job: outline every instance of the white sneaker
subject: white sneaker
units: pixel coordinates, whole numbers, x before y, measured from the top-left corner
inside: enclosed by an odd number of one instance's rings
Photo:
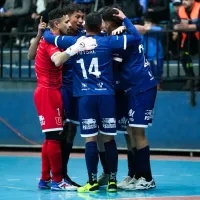
[[[98,178],[97,183],[98,181],[99,186],[109,185],[108,184],[109,178],[109,174],[105,174],[104,171]]]
[[[125,187],[131,183],[135,183],[136,179],[134,177],[132,178],[129,176],[127,176],[123,181],[117,184],[117,187],[121,189],[125,189],[123,188]]]
[[[62,190],[67,191],[77,191],[77,189],[78,187],[72,185],[66,181],[62,181],[58,183],[57,183],[53,181],[52,180],[51,189],[53,191],[64,191]]]
[[[157,187],[156,186],[154,179],[150,180],[152,181],[147,182],[149,181],[146,181],[146,179],[142,177],[137,180],[136,181],[134,184],[130,184],[123,188],[126,190],[145,190],[153,188]]]

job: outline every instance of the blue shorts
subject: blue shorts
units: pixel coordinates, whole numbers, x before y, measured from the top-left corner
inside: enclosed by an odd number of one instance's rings
[[[154,105],[157,93],[157,89],[158,88],[154,87],[150,89],[140,93],[136,95],[132,95],[128,96],[128,116],[129,126],[132,127],[137,127],[146,128],[152,124],[153,115]]]
[[[80,97],[78,98],[79,118],[80,123],[81,135],[83,137],[90,137],[98,135],[98,131],[99,132],[106,135],[116,135],[116,129],[115,108],[115,97],[111,95],[88,95],[86,96]]]
[[[128,112],[127,100],[127,96],[125,95],[124,91],[117,91],[115,92],[116,108],[116,113],[117,129],[117,133],[120,133],[127,134],[128,118],[127,112]]]
[[[65,86],[66,87],[61,87],[61,91],[63,100],[63,105],[65,118],[65,122],[71,122],[75,124],[79,124],[78,117],[78,107],[77,98],[75,97],[73,97],[73,93],[72,89]]]

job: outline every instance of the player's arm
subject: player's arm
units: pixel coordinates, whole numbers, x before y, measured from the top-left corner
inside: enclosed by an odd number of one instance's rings
[[[58,47],[62,49],[66,49],[71,46],[73,42],[71,42],[75,40],[75,37],[73,36],[56,36],[49,30],[51,29],[46,29],[43,35],[44,39],[48,42],[46,43],[53,44]]]
[[[117,9],[118,13],[119,14],[115,14],[113,15],[117,17],[122,20],[123,20],[123,22],[128,32],[134,36],[135,36],[135,38],[136,40],[141,37],[140,34],[136,28],[132,23],[121,10],[115,8],[116,11]]]
[[[125,26],[121,26],[119,27],[113,31],[112,30],[112,35],[119,35],[123,33],[124,31],[128,31],[127,30]],[[139,25],[134,25],[136,29],[137,29],[139,33],[143,35],[144,34],[148,31],[145,26]]]
[[[52,63],[53,61],[56,66],[59,66],[66,62],[70,57],[76,54],[81,51],[92,50],[97,46],[96,39],[94,39],[91,37],[87,37],[87,38],[83,36],[84,37],[79,38],[76,43],[68,48],[63,52],[58,52],[54,53],[51,57]]]
[[[40,23],[38,27],[38,31],[37,35],[32,42],[30,46],[28,51],[27,58],[30,60],[34,60],[35,58],[37,49],[41,38],[42,38],[43,34],[44,31],[46,27],[46,23],[42,21],[42,16],[40,19]]]

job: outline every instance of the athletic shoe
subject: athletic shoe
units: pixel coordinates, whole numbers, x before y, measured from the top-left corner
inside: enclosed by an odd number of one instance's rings
[[[40,180],[40,181],[38,185],[38,188],[41,189],[50,189],[51,185],[51,178],[49,181],[45,181],[41,179]]]
[[[77,189],[77,187],[72,185],[65,180],[66,181],[62,181],[58,183],[54,181],[52,181],[51,188],[52,191],[76,191]]]
[[[146,179],[142,177],[138,179],[134,184],[130,184],[123,188],[123,189],[128,190],[145,190],[153,188],[157,187],[156,186],[154,179],[153,179],[150,181],[148,181],[150,182],[146,181]]]
[[[90,183],[85,184],[87,185],[78,188],[77,191],[80,193],[94,192],[98,192],[99,191],[99,187],[98,183],[94,183],[92,186]]]
[[[107,174],[103,172],[98,178],[98,182],[99,186],[109,185],[108,184],[109,178],[109,174]]]
[[[125,186],[128,186],[130,184],[136,184],[134,183],[138,180],[134,178],[136,177],[131,178],[130,176],[127,176],[124,180],[117,185],[118,188],[123,189],[127,187]]]
[[[72,185],[77,187],[81,187],[82,186],[76,183],[77,182],[72,181],[70,177],[67,175],[65,179],[64,177],[64,180]]]
[[[107,188],[106,187],[107,192],[117,192],[117,183],[115,182],[109,182]]]

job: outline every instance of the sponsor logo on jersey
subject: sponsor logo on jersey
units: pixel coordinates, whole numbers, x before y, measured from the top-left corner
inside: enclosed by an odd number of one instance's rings
[[[146,109],[145,114],[144,120],[147,120],[148,121],[152,119],[153,117],[153,110],[147,110]]]
[[[39,118],[39,119],[41,126],[45,125],[45,120],[44,116],[40,115]]]
[[[126,128],[128,124],[128,119],[126,117],[122,117],[119,121],[118,119],[118,123],[122,128]]]
[[[55,117],[56,124],[58,125],[62,125],[62,117]]]
[[[82,126],[83,130],[88,130],[97,128],[97,126],[96,119],[88,118],[90,119],[82,119]]]
[[[103,118],[102,121],[103,128],[116,128],[116,119],[114,118]]]

